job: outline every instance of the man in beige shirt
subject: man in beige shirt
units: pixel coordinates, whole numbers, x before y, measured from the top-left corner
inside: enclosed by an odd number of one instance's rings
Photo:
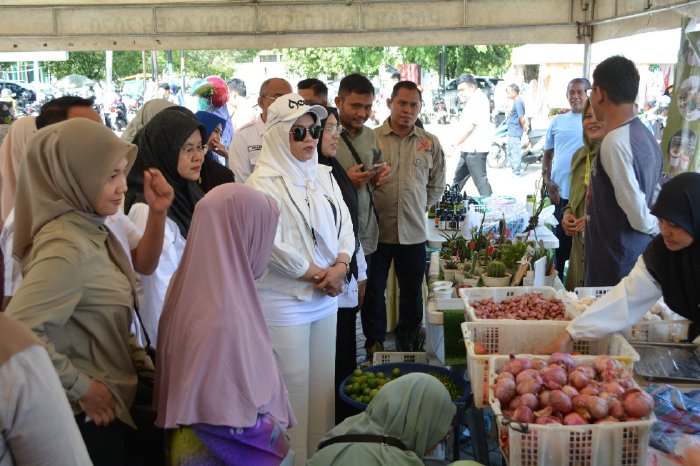
[[[393,260],[400,290],[399,307],[399,321],[394,331],[399,351],[419,351],[417,338],[423,316],[422,285],[426,262],[426,244],[427,236],[425,214],[429,207],[439,200],[445,185],[445,168],[444,155],[437,137],[415,126],[421,107],[421,92],[412,81],[400,81],[394,86],[391,98],[386,101],[391,115],[381,126],[375,129],[379,147],[392,170],[392,176],[374,192],[374,203],[377,213],[379,234],[377,248],[373,256],[369,274],[365,299],[365,307],[377,324],[374,328],[382,333],[371,336],[382,342],[386,326],[385,293],[388,271]]]

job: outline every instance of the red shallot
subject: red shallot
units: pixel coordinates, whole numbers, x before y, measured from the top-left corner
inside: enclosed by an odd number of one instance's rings
[[[654,400],[649,394],[637,388],[632,388],[626,390],[621,396],[623,405],[627,416],[635,418],[641,418],[649,415],[653,411],[654,405]]]

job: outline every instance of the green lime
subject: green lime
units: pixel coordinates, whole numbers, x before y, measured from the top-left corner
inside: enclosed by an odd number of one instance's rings
[[[363,396],[362,398],[362,402],[365,403],[369,403],[370,401],[370,397],[368,396]]]
[[[397,377],[401,376],[402,373],[400,368],[396,367],[392,369],[391,373],[393,377]]]
[[[376,378],[381,379],[383,379],[385,376],[386,375],[382,372],[377,372],[376,374]]]
[[[347,384],[346,384],[343,390],[346,395],[350,395],[353,393],[352,386],[353,385]]]
[[[377,376],[375,374],[371,372],[369,372],[365,373],[365,374],[368,380],[369,379],[373,379]]]
[[[358,377],[362,376],[362,372],[361,369],[358,368],[353,371],[353,375],[357,377]]]

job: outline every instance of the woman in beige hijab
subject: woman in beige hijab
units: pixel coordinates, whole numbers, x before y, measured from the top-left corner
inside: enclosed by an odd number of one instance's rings
[[[30,328],[46,347],[69,401],[93,464],[126,464],[125,440],[127,429],[136,425],[129,411],[136,393],[137,375],[153,379],[153,365],[143,349],[137,346],[129,332],[134,294],[134,277],[126,254],[116,238],[104,225],[105,217],[114,214],[120,207],[126,187],[126,175],[136,156],[136,147],[120,139],[104,126],[86,119],[78,118],[49,126],[37,132],[28,144],[20,170],[15,206],[16,212],[13,253],[22,266],[24,280],[5,312]]]
[[[0,172],[2,179],[2,184],[0,198],[0,206],[2,217],[4,223],[10,212],[14,206],[15,194],[20,163],[22,159],[23,153],[29,138],[37,130],[35,121],[37,117],[29,116],[18,120],[13,123],[6,137],[2,142],[0,149]]]

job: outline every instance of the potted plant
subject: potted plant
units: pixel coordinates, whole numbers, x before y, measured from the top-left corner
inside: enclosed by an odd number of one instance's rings
[[[454,277],[458,270],[457,262],[453,260],[446,260],[443,266],[443,276],[446,281],[451,281]]]
[[[480,278],[480,274],[478,272],[478,255],[475,251],[471,256],[471,260],[465,264],[462,277],[461,283],[473,287],[477,286]]]
[[[486,268],[486,273],[482,275],[482,279],[486,287],[502,287],[510,285],[511,274],[507,274],[505,264],[500,261],[494,260],[489,262]]]

